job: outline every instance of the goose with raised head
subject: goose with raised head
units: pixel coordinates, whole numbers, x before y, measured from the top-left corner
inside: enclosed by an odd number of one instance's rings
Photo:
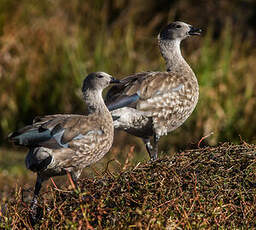
[[[180,45],[181,41],[193,35],[200,35],[202,31],[186,23],[177,21],[169,24],[158,34],[158,44],[162,55],[166,62],[166,72],[144,72],[135,74],[122,79],[120,84],[112,87],[108,92],[105,101],[114,119],[114,127],[125,131],[131,134],[142,138],[145,144],[150,157],[153,160],[157,158],[158,150],[158,142],[161,136],[165,135],[176,129],[183,124],[193,111],[198,101],[199,93],[199,88],[197,79],[193,71],[183,57],[181,53]]]

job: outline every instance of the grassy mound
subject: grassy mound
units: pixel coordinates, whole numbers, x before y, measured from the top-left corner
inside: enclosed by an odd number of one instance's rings
[[[129,229],[173,229],[218,228],[252,228],[256,226],[256,146],[247,144],[239,145],[231,145],[227,143],[215,148],[209,147],[194,150],[190,150],[175,154],[175,156],[162,158],[154,162],[141,163],[117,175],[113,175],[109,171],[102,175],[81,180],[80,185],[81,191],[59,191],[52,189],[41,196],[42,220],[35,226],[42,229],[52,228],[83,229]],[[6,228],[19,229],[23,227],[31,227],[29,220],[29,209],[22,200],[21,192],[17,191],[16,200],[11,202],[4,208],[1,226]]]

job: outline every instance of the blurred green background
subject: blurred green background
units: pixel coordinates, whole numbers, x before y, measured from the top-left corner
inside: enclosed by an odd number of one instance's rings
[[[182,43],[182,51],[186,59],[197,75],[200,86],[200,96],[199,103],[192,115],[183,126],[160,140],[160,151],[168,153],[195,146],[202,136],[215,132],[207,140],[208,144],[215,145],[219,142],[230,141],[237,143],[242,139],[251,143],[256,143],[256,54],[255,50],[256,34],[256,0],[221,0],[217,1],[173,0],[89,0],[85,1],[79,0],[0,0],[0,144],[3,148],[1,157],[9,153],[5,148],[13,148],[6,140],[8,133],[25,125],[31,123],[33,118],[38,115],[61,113],[74,113],[83,114],[85,109],[80,90],[83,78],[91,71],[105,71],[118,78],[137,72],[152,70],[165,70],[165,64],[158,49],[156,37],[162,27],[175,20],[180,20],[204,29],[204,36],[190,38]],[[122,132],[116,135],[114,146],[111,151],[112,157],[128,151],[131,145],[135,145],[135,152],[144,157],[146,152],[141,141]]]

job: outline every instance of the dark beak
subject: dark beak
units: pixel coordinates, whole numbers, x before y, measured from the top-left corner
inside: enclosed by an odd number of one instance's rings
[[[190,31],[187,33],[190,35],[201,35],[202,31],[202,29],[198,28],[190,27]]]
[[[120,80],[118,80],[112,77],[110,83],[120,83]]]

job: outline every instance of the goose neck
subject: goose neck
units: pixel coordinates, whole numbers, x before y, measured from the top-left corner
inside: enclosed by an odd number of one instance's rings
[[[188,67],[190,68],[189,66],[183,57],[181,52],[180,45],[181,40],[159,40],[159,43],[160,51],[166,63],[167,71],[171,71],[180,70],[182,66],[184,68]]]
[[[83,94],[86,105],[87,104],[89,112],[89,114],[94,113],[103,113],[107,111],[108,111],[106,106],[102,97],[102,90],[88,90],[83,93]]]

